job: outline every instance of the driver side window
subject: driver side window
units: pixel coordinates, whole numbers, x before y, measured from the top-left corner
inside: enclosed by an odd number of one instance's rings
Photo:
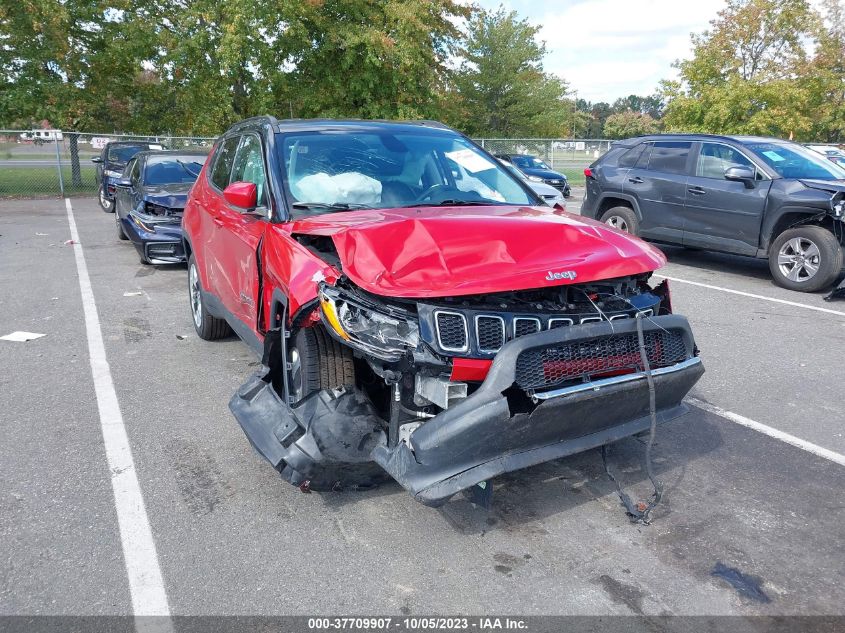
[[[756,173],[756,168],[751,161],[738,151],[730,146],[714,143],[702,143],[696,169],[696,175],[703,178],[724,179],[725,171],[732,167],[747,167]]]
[[[247,134],[242,137],[241,143],[235,158],[230,182],[249,182],[255,184],[257,189],[257,203],[259,207],[267,207],[266,177],[260,138],[253,134]]]

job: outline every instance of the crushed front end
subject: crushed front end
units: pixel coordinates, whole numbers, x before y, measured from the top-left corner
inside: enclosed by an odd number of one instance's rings
[[[657,420],[666,421],[686,412],[682,400],[704,372],[687,319],[672,314],[667,285],[649,286],[648,274],[593,283],[563,285],[544,289],[428,300],[387,300],[364,292],[345,279],[321,286],[317,311],[289,319],[289,327],[324,327],[336,341],[355,350],[356,384],[320,390],[292,403],[287,365],[274,359],[289,358],[288,337],[276,329],[267,337],[262,369],[231,400],[230,407],[255,448],[293,484],[327,488],[339,487],[349,472],[364,476],[361,485],[377,479],[372,474],[373,461],[425,505],[440,505],[457,493],[498,475],[610,443],[650,428],[649,392],[642,357],[644,352],[655,384]]]

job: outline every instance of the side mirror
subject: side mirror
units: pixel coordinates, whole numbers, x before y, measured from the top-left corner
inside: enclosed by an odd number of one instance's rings
[[[750,189],[755,187],[755,173],[751,168],[736,166],[725,169],[724,176],[725,180],[743,182],[746,188]]]
[[[100,157],[93,157],[91,160],[92,164],[93,163],[99,164],[103,162],[102,158]]]
[[[252,210],[256,208],[257,204],[257,187],[254,183],[244,182],[234,182],[225,188],[223,192],[224,199],[230,204],[241,209]]]
[[[127,188],[131,188],[132,184],[131,180],[127,178],[117,178],[113,183],[114,187]]]

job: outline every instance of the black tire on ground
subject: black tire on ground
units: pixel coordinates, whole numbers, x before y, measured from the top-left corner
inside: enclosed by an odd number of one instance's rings
[[[103,185],[100,185],[98,192],[98,203],[102,210],[107,213],[114,213],[115,201],[113,200],[108,200],[104,194]]]
[[[629,207],[623,206],[618,206],[609,209],[602,214],[600,221],[619,229],[634,235],[639,235],[639,222],[637,217],[633,210]]]
[[[189,276],[189,304],[191,308],[192,318],[196,332],[201,339],[210,341],[227,337],[232,333],[227,321],[212,316],[207,310],[202,295],[203,290],[195,259],[192,254],[188,262]],[[194,290],[198,293],[195,298]],[[196,297],[197,303],[193,303]]]
[[[843,267],[843,249],[831,231],[819,226],[807,225],[783,231],[772,243],[769,250],[769,267],[775,283],[780,286],[792,290],[807,292],[818,291],[834,283]],[[792,257],[805,257],[810,266],[815,268],[816,272],[810,276],[807,269],[795,262]]]
[[[120,220],[119,215],[115,212],[116,231],[118,239],[124,241],[129,240],[125,233]]]
[[[304,397],[315,391],[355,385],[355,372],[352,351],[347,347],[342,345],[330,336],[323,326],[319,325],[300,329],[294,339],[294,347],[298,353],[301,366],[302,392],[300,396]]]

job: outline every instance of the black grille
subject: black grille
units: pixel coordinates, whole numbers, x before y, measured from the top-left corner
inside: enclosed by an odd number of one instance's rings
[[[496,351],[504,345],[505,335],[504,321],[499,317],[486,316],[477,316],[477,328],[478,346],[480,351]]]
[[[438,312],[436,315],[437,329],[439,341],[441,348],[451,350],[465,350],[467,347],[467,333],[466,322],[464,316],[459,314],[444,312]]]
[[[539,321],[532,318],[516,318],[514,321],[514,336],[517,337],[537,333],[540,329],[540,325]]]
[[[524,351],[519,355],[516,365],[516,382],[523,390],[533,390],[553,387],[570,380],[585,377],[589,378],[598,375],[611,375],[622,372],[643,369],[639,349],[637,332],[612,335],[586,341],[575,341],[543,348],[535,348]],[[644,333],[644,341],[649,363],[652,369],[670,366],[686,359],[687,353],[682,333],[675,331],[652,331]]]

